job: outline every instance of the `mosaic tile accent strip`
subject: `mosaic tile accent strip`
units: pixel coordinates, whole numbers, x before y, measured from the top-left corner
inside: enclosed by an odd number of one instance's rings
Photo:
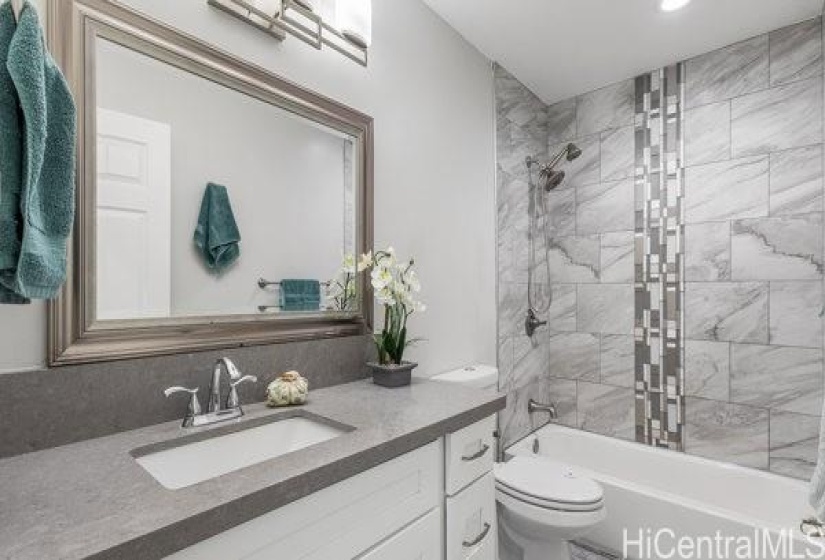
[[[676,64],[636,78],[635,151],[635,299],[635,360],[636,440],[642,443],[679,450],[684,449],[684,272],[684,134],[685,69],[683,64]]]

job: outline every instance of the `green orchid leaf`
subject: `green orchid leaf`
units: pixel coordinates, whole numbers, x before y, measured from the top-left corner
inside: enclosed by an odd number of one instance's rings
[[[401,363],[406,345],[406,341],[407,331],[406,327],[403,327],[400,332],[399,336],[396,359],[399,364]]]

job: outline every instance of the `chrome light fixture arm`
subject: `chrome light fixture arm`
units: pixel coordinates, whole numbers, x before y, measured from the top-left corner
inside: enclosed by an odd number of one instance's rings
[[[280,0],[280,9],[265,12],[254,0],[207,0],[209,5],[243,21],[281,41],[285,40],[288,34],[319,50],[326,46],[365,67],[368,65],[368,44],[363,38],[340,31],[311,10],[299,0]],[[270,2],[277,6],[278,2]]]

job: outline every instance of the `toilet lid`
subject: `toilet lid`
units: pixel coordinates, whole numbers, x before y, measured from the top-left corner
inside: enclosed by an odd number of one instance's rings
[[[580,505],[601,503],[603,496],[603,491],[600,485],[592,479],[577,476],[571,467],[542,457],[517,456],[506,463],[495,464],[496,482],[514,496],[521,495],[531,502],[537,503]]]

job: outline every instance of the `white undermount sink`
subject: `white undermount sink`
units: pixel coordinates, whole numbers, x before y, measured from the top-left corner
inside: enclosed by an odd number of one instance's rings
[[[310,418],[298,416],[279,420],[234,432],[138,456],[135,460],[161,484],[168,489],[179,489],[329,440],[346,433],[348,429]]]

